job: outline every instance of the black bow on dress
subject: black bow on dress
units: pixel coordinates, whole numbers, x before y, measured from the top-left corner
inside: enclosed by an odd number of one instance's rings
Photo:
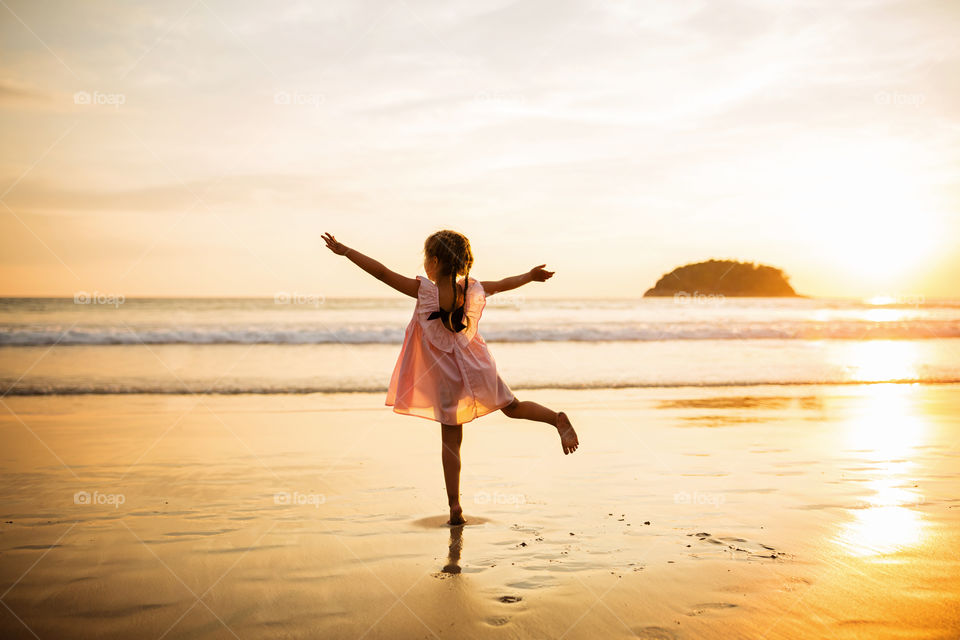
[[[468,326],[463,322],[464,312],[464,305],[462,305],[451,313],[446,311],[441,308],[431,313],[428,317],[429,320],[436,319],[450,318],[451,322],[449,324],[453,326],[455,332],[461,332]],[[448,323],[443,323],[446,328]]]

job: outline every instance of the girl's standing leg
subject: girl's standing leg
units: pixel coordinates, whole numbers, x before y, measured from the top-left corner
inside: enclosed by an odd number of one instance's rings
[[[462,516],[462,508],[460,504],[459,483],[461,466],[460,451],[462,440],[462,424],[453,425],[441,424],[442,436],[442,461],[450,514],[449,524],[454,525],[464,524],[465,520]]]

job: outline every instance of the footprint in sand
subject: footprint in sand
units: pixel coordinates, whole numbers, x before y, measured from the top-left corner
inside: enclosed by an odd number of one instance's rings
[[[675,640],[678,636],[671,630],[663,627],[655,626],[649,626],[632,629],[633,630],[635,637],[647,640]]]
[[[700,615],[708,611],[714,610],[712,611],[734,608],[738,605],[730,603],[722,602],[717,602],[715,603],[702,603],[694,605],[694,610],[686,614],[689,616],[695,616]]]
[[[712,537],[710,533],[704,532],[695,533],[687,534],[688,537],[696,537],[702,542],[708,542],[717,545],[725,545],[729,550],[745,553],[751,558],[768,559],[777,559],[787,554],[777,551],[771,546],[760,543],[753,543],[738,537]],[[763,551],[749,547],[758,545]]]
[[[503,603],[515,603],[521,601],[523,597],[511,595],[506,595],[501,597],[497,599]]]
[[[498,627],[503,626],[509,623],[510,619],[506,617],[491,617],[486,619],[487,624]]]

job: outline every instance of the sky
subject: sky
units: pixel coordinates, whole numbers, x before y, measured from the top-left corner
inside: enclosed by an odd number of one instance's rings
[[[676,266],[715,257],[760,262],[784,269],[797,291],[808,295],[960,297],[960,81],[960,2],[861,0],[484,1],[410,0],[301,2],[226,0],[135,2],[0,0],[0,295],[73,295],[79,291],[136,296],[273,296],[279,291],[336,296],[399,295],[324,247],[323,232],[411,277],[422,272],[422,241],[436,229],[453,228],[469,236],[476,261],[471,274],[485,281],[513,275],[545,262],[557,275],[524,291],[527,296],[636,296]]]

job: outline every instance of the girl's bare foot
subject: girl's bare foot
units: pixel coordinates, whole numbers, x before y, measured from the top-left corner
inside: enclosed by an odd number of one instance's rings
[[[462,515],[462,507],[459,505],[454,506],[450,507],[450,519],[447,524],[455,526],[465,524],[465,520]]]
[[[565,455],[574,452],[578,447],[579,443],[577,435],[569,419],[564,412],[559,412],[556,427],[561,438],[561,444]]]

